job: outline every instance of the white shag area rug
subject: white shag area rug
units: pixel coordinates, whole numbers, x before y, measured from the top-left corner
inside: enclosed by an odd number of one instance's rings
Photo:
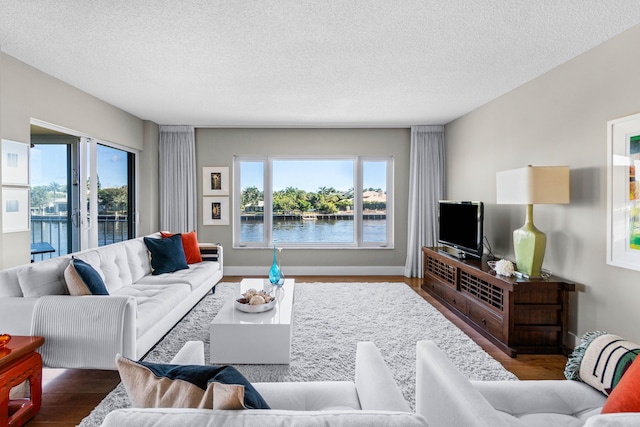
[[[464,375],[473,380],[516,380],[517,378],[483,350],[464,333],[407,285],[403,283],[295,283],[294,320],[291,363],[287,365],[235,365],[251,382],[354,380],[356,343],[362,341],[372,341],[377,345],[409,404],[414,408],[416,342],[420,340],[432,340],[445,352]],[[217,284],[215,294],[209,294],[143,358],[148,361],[168,363],[187,340],[200,340],[205,342],[205,359],[209,360],[209,323],[227,300],[234,296],[234,283]],[[120,384],[81,422],[80,427],[99,426],[107,413],[115,409],[130,406],[124,387]]]

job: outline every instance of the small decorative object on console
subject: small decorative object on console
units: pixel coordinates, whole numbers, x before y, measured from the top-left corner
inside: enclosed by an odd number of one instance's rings
[[[11,335],[7,334],[1,334],[0,337],[0,349],[1,349],[5,348],[8,343],[11,339]]]
[[[498,261],[497,261],[493,267],[492,267],[496,272],[497,274],[509,277],[514,275],[515,273],[515,269],[513,263],[507,260],[502,259]]]

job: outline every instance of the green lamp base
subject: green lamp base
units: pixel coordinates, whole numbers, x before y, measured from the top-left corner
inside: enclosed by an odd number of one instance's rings
[[[513,232],[514,251],[515,253],[517,270],[524,275],[531,277],[536,277],[540,276],[543,262],[546,244],[546,235],[535,227],[533,223],[533,205],[527,205],[527,213],[525,223],[522,227]]]

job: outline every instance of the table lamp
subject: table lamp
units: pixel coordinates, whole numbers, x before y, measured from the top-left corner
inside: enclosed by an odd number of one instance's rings
[[[513,232],[513,239],[517,271],[528,277],[536,277],[540,276],[546,244],[546,235],[535,227],[533,223],[533,204],[562,204],[569,203],[570,191],[569,166],[530,166],[522,168],[498,172],[496,176],[497,190],[497,204],[520,204],[527,205],[525,224]]]

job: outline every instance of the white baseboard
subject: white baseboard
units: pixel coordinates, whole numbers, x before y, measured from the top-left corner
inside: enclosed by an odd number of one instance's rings
[[[287,276],[323,275],[330,276],[404,276],[404,266],[292,266],[283,268],[283,273]],[[223,271],[224,275],[233,276],[268,276],[270,266],[224,266]]]

